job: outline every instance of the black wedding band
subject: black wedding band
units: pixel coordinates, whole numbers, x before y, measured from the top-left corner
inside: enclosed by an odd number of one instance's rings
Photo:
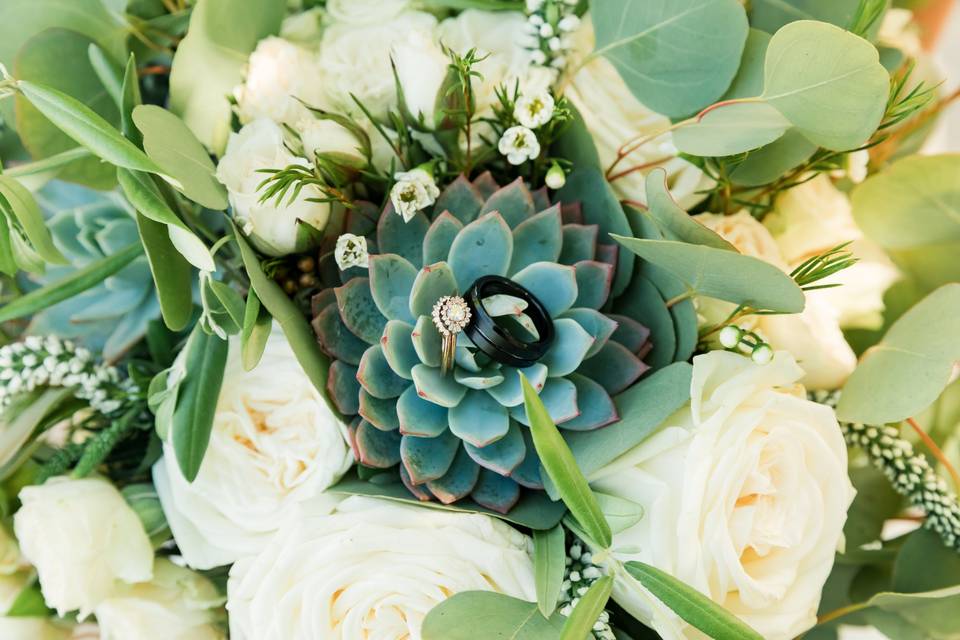
[[[509,279],[499,276],[483,276],[475,281],[464,296],[473,316],[472,322],[465,328],[465,333],[477,348],[492,359],[503,364],[519,368],[529,367],[545,355],[554,339],[554,326],[549,314],[541,302],[528,290]],[[525,341],[517,337],[496,322],[483,306],[483,299],[497,294],[504,294],[524,300],[528,305],[524,312],[530,318],[537,330],[539,338],[533,341]]]

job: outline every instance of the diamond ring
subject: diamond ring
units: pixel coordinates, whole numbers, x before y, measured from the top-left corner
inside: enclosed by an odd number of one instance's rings
[[[461,296],[443,296],[435,304],[432,311],[432,319],[442,338],[441,371],[446,374],[453,369],[456,351],[457,335],[469,325],[472,315],[471,311],[467,303]]]

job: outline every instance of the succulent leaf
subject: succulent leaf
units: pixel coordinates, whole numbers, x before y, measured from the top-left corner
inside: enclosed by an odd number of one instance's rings
[[[578,416],[581,412],[578,406],[577,391],[575,384],[566,378],[549,378],[545,384],[539,395],[549,414],[557,425],[562,425]],[[529,422],[523,404],[510,408],[510,414],[514,419],[523,424],[529,426]]]
[[[356,453],[361,463],[367,466],[377,468],[388,468],[397,464],[400,460],[400,451],[401,437],[398,431],[381,431],[366,421],[362,419],[357,427],[355,435]]]
[[[564,224],[562,228],[563,246],[558,262],[571,265],[584,260],[594,260],[596,256],[599,227],[595,225]]]
[[[356,377],[360,384],[365,390],[376,398],[385,399],[398,398],[410,383],[396,374],[391,367],[380,344],[376,344],[368,348],[363,357],[357,371]]]
[[[578,297],[573,306],[580,307],[586,307],[594,309],[600,309],[605,305],[609,296],[613,279],[613,267],[607,263],[595,261],[580,261],[574,265],[578,290]]]
[[[486,171],[473,181],[473,186],[477,191],[484,202],[490,198],[500,187],[493,178],[491,173]]]
[[[488,365],[487,367],[475,372],[469,371],[459,368],[455,369],[454,376],[457,382],[466,387],[477,390],[487,389],[495,387],[504,381],[504,377],[498,365]]]
[[[461,174],[439,196],[434,206],[434,211],[448,211],[463,224],[468,224],[476,218],[480,211],[485,198],[480,194],[482,193]]]
[[[396,399],[382,399],[374,397],[361,387],[359,394],[359,415],[378,429],[386,431],[398,430],[400,425],[398,417],[397,404]]]
[[[445,210],[442,214],[435,218],[424,238],[423,245],[423,263],[427,265],[447,260],[454,239],[464,227],[463,223],[449,212]]]
[[[511,229],[516,227],[522,222],[531,217],[535,211],[532,195],[521,177],[517,179],[490,195],[480,212],[481,218],[485,213],[498,212]]]
[[[579,370],[580,373],[601,384],[610,395],[614,396],[620,393],[635,382],[638,378],[650,368],[638,357],[618,342],[609,341],[596,355],[584,361]]]
[[[467,388],[455,381],[453,377],[443,375],[439,368],[430,367],[424,364],[418,364],[412,370],[413,378],[417,391],[421,398],[438,405],[449,408],[456,407],[463,399],[467,392]]]
[[[563,423],[563,429],[575,431],[584,431],[596,429],[615,422],[619,419],[619,415],[611,397],[600,384],[582,375],[572,373],[569,379],[575,386],[577,394],[577,406],[581,414]]]
[[[531,192],[535,211],[542,211],[551,206],[547,187],[545,186],[537,189]]]
[[[402,256],[417,268],[423,266],[423,239],[429,227],[429,222],[423,212],[419,212],[408,222],[392,208],[392,204],[388,204],[380,219],[377,229],[377,245],[381,253],[392,253]]]
[[[359,395],[361,388],[357,378],[357,368],[343,361],[337,360],[332,362],[328,372],[327,387],[328,394],[341,414],[349,416],[358,414],[359,409]]]
[[[549,372],[547,367],[541,363],[536,363],[532,366],[522,369],[505,366],[501,368],[501,373],[504,377],[504,381],[500,384],[487,391],[501,404],[508,407],[518,406],[524,402],[519,374],[521,370],[536,390],[541,390],[546,381]]]
[[[481,469],[478,479],[471,494],[471,498],[482,506],[500,513],[508,513],[519,500],[520,492],[519,485],[513,480],[486,469]]]
[[[563,240],[559,206],[555,206],[543,211],[517,225],[513,230],[513,240],[514,251],[509,269],[509,273],[513,274],[536,262],[556,262],[560,256]]]
[[[450,251],[449,263],[461,291],[466,291],[478,277],[488,275],[506,275],[513,252],[513,236],[504,219],[497,213],[488,213],[466,226],[454,241]]]
[[[496,441],[484,447],[478,447],[468,442],[464,442],[464,447],[470,457],[482,467],[492,470],[503,476],[509,475],[513,470],[521,464],[525,456],[525,448],[520,426],[515,422],[511,421],[505,435]]]
[[[429,319],[434,305],[442,296],[457,295],[459,291],[454,273],[450,266],[444,262],[438,262],[422,268],[415,278],[410,294],[409,307],[410,311],[415,318],[425,316]]]
[[[359,364],[361,357],[369,345],[349,331],[342,319],[336,303],[328,306],[314,318],[312,324],[320,345],[324,352],[337,359],[355,365]]]
[[[418,320],[411,337],[412,342],[415,350],[421,363],[431,367],[439,367],[441,364],[441,358],[442,338],[436,327],[428,316],[422,315]]]
[[[405,435],[410,435],[426,437],[436,437],[448,429],[448,409],[437,404],[428,401],[420,397],[415,387],[410,385],[404,392],[397,401],[396,408],[400,432]]]
[[[380,342],[383,353],[390,367],[397,375],[406,380],[412,380],[411,369],[420,362],[412,340],[414,327],[408,323],[397,320],[390,320],[387,324]]]
[[[573,305],[578,296],[578,291],[575,271],[573,267],[549,262],[539,262],[531,265],[514,275],[513,280],[531,292],[544,306],[552,317],[561,314]]]
[[[541,361],[548,368],[550,377],[565,376],[577,370],[596,340],[575,320],[568,318],[559,318],[554,321],[555,337],[553,344]],[[618,372],[614,371],[611,375],[616,376]]]
[[[344,323],[351,332],[368,344],[374,344],[378,342],[386,325],[387,320],[378,309],[371,292],[368,278],[354,278],[343,286],[336,288],[337,305]]]
[[[510,421],[507,408],[500,404],[485,391],[469,390],[458,405],[449,411],[449,428],[457,437],[477,447],[485,447],[495,442],[505,436],[508,430]]]
[[[439,479],[426,483],[430,492],[445,504],[450,504],[468,496],[476,484],[479,474],[480,468],[467,454],[461,446],[457,452],[453,462],[445,475]]]
[[[594,342],[585,355],[585,359],[595,355],[611,337],[617,327],[617,323],[605,315],[593,309],[585,308],[574,308],[565,313],[563,317],[575,320],[589,334],[594,338]]]
[[[405,434],[400,443],[400,456],[403,464],[413,484],[421,484],[438,479],[446,474],[450,467],[460,446],[460,440],[447,430],[435,437],[419,437]]]
[[[650,336],[650,329],[633,318],[627,316],[615,314],[611,314],[607,316],[619,324],[611,337],[611,339],[620,343],[633,353],[639,353],[642,348],[647,344]]]
[[[532,489],[541,490],[544,488],[540,470],[541,464],[532,439],[532,435],[529,428],[520,429],[524,440],[525,450],[525,455],[524,459],[519,466],[514,469],[510,476],[514,480],[522,486]]]
[[[419,500],[424,502],[431,501],[435,497],[424,484],[418,485],[414,484],[403,464],[399,465],[399,471],[401,479],[407,490]]]
[[[390,320],[399,320],[412,324],[414,320],[409,307],[410,293],[419,271],[409,262],[396,254],[383,254],[370,257],[369,266],[369,284],[374,301],[383,316]]]

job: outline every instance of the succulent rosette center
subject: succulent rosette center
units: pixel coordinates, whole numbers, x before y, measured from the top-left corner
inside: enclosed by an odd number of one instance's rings
[[[620,418],[612,398],[633,384],[647,369],[641,358],[649,347],[649,332],[636,318],[606,313],[617,257],[612,245],[598,243],[598,226],[583,223],[578,207],[550,203],[544,191],[531,192],[520,179],[500,189],[486,173],[472,183],[461,176],[440,195],[430,216],[420,211],[407,222],[389,206],[377,218],[356,210],[346,221],[347,231],[366,236],[370,249],[369,272],[356,268],[336,271],[341,284],[321,291],[313,300],[315,329],[322,347],[333,359],[328,384],[329,394],[342,414],[354,417],[350,427],[353,449],[361,465],[384,469],[396,466],[405,485],[417,498],[451,503],[469,496],[483,506],[506,513],[517,501],[521,488],[543,489],[539,460],[533,446],[523,402],[520,373],[528,377],[561,431],[587,431],[607,426]],[[475,280],[487,275],[506,276],[538,298],[552,319],[556,336],[543,358],[522,370],[496,362],[476,347],[463,331],[456,332],[455,365],[446,376],[441,369],[442,326],[469,323],[469,307],[456,304]],[[483,300],[485,312],[536,337],[523,300],[507,295],[492,295]]]

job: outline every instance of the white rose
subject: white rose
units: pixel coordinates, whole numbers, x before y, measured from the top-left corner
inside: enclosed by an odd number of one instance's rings
[[[806,372],[803,382],[812,389],[832,389],[840,387],[856,366],[856,356],[844,338],[838,322],[839,312],[831,307],[822,297],[823,289],[807,293],[805,310],[798,314],[756,315],[747,317],[737,324],[759,333],[774,349],[790,351],[798,360]],[[695,219],[723,237],[742,253],[768,262],[789,273],[790,269],[777,244],[766,227],[744,210],[736,214],[727,216],[706,213],[694,216]],[[702,298],[698,300],[698,310],[709,326],[721,321],[732,311],[734,304]]]
[[[788,640],[814,625],[823,585],[831,569],[849,507],[855,492],[847,476],[847,451],[833,410],[807,400],[795,384],[803,372],[788,353],[778,352],[771,363],[759,366],[741,355],[716,351],[694,358],[690,404],[669,419],[664,429],[599,472],[591,481],[597,490],[639,503],[645,508],[643,520],[614,536],[614,557],[621,562],[636,560],[652,564],[692,586],[745,621],[767,640]],[[630,613],[652,622],[666,640],[705,637],[652,600],[631,578],[617,579],[615,597]]]
[[[241,123],[246,124],[260,118],[268,118],[278,123],[293,124],[309,112],[297,99],[302,100],[311,106],[323,107],[324,99],[322,75],[314,55],[309,50],[279,37],[271,36],[260,41],[249,59],[243,84],[237,87],[234,92],[237,103],[237,111]]]
[[[411,4],[410,0],[327,0],[326,9],[329,16],[335,23],[358,24],[367,24],[386,21],[395,17],[405,11]]]
[[[269,175],[259,171],[265,169],[281,169],[294,164],[309,167],[310,163],[306,159],[295,156],[284,146],[283,130],[273,121],[263,117],[244,126],[239,133],[231,133],[225,153],[217,166],[217,177],[227,188],[234,217],[242,231],[247,234],[260,250],[272,256],[280,256],[305,250],[311,246],[311,232],[303,224],[322,231],[327,222],[331,206],[327,203],[313,202],[308,199],[323,197],[322,191],[312,185],[307,185],[293,201],[289,202],[289,194],[278,204],[273,198],[261,204],[259,186]]]
[[[71,634],[68,630],[53,624],[45,618],[25,617],[0,617],[0,636],[5,640],[71,640]]]
[[[111,483],[97,478],[76,479],[52,478],[42,485],[25,487],[18,495],[22,505],[14,516],[15,530],[24,557],[36,567],[45,602],[61,616],[79,609],[79,618],[84,619],[103,600],[113,595],[126,584],[146,581],[152,577],[153,549],[138,517]]]
[[[601,56],[586,64],[572,79],[563,93],[579,111],[596,145],[602,166],[606,168],[614,162],[621,146],[630,141],[648,137],[671,126],[669,119],[646,108],[635,98],[611,63]],[[619,173],[635,167],[646,167],[646,169],[633,171],[612,181],[611,185],[621,198],[646,203],[644,180],[647,170],[657,167],[666,170],[669,190],[682,207],[689,208],[703,199],[701,191],[712,182],[699,168],[678,157],[671,136],[667,133],[645,143],[619,163],[614,172]],[[576,34],[577,48],[585,54],[593,49],[594,40],[592,24],[587,17]]]
[[[15,538],[7,530],[1,523],[0,525],[0,576],[8,576],[16,574],[26,566],[26,562],[23,558]]]
[[[208,579],[187,569],[178,567],[166,559],[158,559],[154,567],[154,577],[151,582],[135,585],[121,595],[106,600],[95,609],[100,631],[100,640],[221,640],[227,636],[217,627],[218,609],[224,599]]]
[[[334,154],[341,157],[346,163],[357,166],[365,165],[365,160],[359,140],[345,127],[332,120],[317,118],[311,115],[304,118],[299,121],[296,128],[300,136],[304,153],[308,158],[313,159],[317,153],[326,154]]]
[[[231,563],[240,557],[258,552],[299,502],[316,497],[341,477],[353,460],[345,439],[344,429],[303,370],[281,330],[274,326],[258,366],[249,372],[243,370],[237,340],[232,339],[208,448],[196,479],[191,484],[182,476],[170,443],[164,444],[164,456],[153,467],[154,482],[174,537],[188,566],[202,570]]]
[[[764,224],[771,232],[790,269],[794,268],[807,259],[845,242],[853,243],[848,248],[859,261],[854,265],[824,280],[822,284],[838,283],[843,286],[821,291],[818,296],[837,316],[841,327],[877,328],[882,322],[883,294],[899,276],[897,269],[881,249],[864,237],[854,220],[850,203],[846,195],[836,188],[828,176],[822,175],[782,193],[776,201],[774,210],[764,218]]]
[[[360,111],[351,96],[351,93],[376,117],[384,118],[388,110],[396,104],[396,87],[390,60],[395,45],[418,38],[431,41],[437,18],[425,12],[409,11],[395,16],[385,21],[367,24],[335,23],[325,31],[319,52],[319,63],[324,72],[330,97],[337,109],[349,113],[356,114]]]
[[[431,34],[419,31],[413,31],[393,46],[392,57],[396,66],[397,76],[403,91],[406,109],[413,118],[423,121],[426,128],[432,129],[434,125],[436,101],[448,71],[449,59],[434,41]]]
[[[531,601],[535,600],[534,578],[528,538],[502,522],[486,515],[448,512],[357,496],[344,500],[333,515],[317,514],[307,507],[299,519],[288,524],[258,556],[241,560],[231,569],[228,588],[231,636],[235,640],[352,640],[364,638],[420,640],[421,623],[431,608],[454,593],[470,590],[496,591]]]
[[[318,46],[322,35],[324,16],[324,11],[322,7],[315,7],[309,10],[289,15],[283,20],[280,31],[280,38],[293,42],[309,49],[314,49]]]

